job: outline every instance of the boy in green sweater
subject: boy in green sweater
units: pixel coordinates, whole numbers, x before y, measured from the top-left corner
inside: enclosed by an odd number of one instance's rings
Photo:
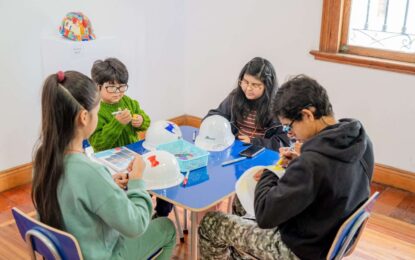
[[[137,131],[144,131],[150,126],[150,118],[140,107],[138,102],[125,95],[128,88],[127,84],[129,75],[126,67],[122,62],[115,58],[109,58],[105,60],[97,60],[94,64],[91,71],[92,78],[98,86],[101,94],[101,106],[98,114],[99,118],[96,130],[90,138],[90,142],[93,147],[95,152],[100,151],[133,143],[138,141]]]
[[[109,58],[103,61],[99,60],[95,61],[91,70],[92,78],[98,86],[101,94],[101,100],[100,109],[98,115],[98,124],[96,129],[89,140],[95,152],[127,145],[138,141],[137,131],[144,131],[150,126],[150,118],[140,107],[137,101],[130,98],[124,94],[128,87],[127,83],[129,75],[126,67],[122,62],[115,58]],[[168,216],[173,208],[173,204],[158,198],[153,217],[161,217]]]

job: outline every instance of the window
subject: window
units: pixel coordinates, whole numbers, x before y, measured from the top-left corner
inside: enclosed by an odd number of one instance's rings
[[[415,74],[415,0],[323,0],[323,11],[319,51],[310,51],[316,59],[351,64],[361,66],[407,73]]]

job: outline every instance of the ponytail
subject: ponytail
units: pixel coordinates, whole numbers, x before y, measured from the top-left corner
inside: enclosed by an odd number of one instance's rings
[[[42,121],[40,137],[35,147],[34,158],[34,171],[32,190],[32,199],[40,219],[40,221],[53,227],[60,229],[64,229],[64,225],[57,194],[59,181],[64,173],[64,162],[65,150],[74,137],[76,126],[76,118],[82,109],[90,110],[96,106],[99,101],[97,89],[92,80],[78,72],[70,71],[65,73],[61,72],[49,76],[46,80],[43,87],[41,100],[42,108]]]

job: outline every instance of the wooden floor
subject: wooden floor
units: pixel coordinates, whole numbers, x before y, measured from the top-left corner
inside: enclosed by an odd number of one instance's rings
[[[400,190],[376,184],[372,184],[372,191],[379,191],[381,194],[373,209],[373,213],[354,253],[350,256],[346,258],[347,260],[370,259],[390,260],[395,259],[415,259],[415,194]],[[19,235],[12,217],[10,209],[13,207],[17,207],[30,215],[34,215],[34,209],[30,199],[30,193],[31,185],[27,184],[5,192],[0,193],[0,259],[29,259],[25,246]],[[172,259],[188,259],[190,252],[189,241],[190,237],[186,234],[185,239],[185,243],[178,242]],[[180,216],[184,215],[180,211]]]

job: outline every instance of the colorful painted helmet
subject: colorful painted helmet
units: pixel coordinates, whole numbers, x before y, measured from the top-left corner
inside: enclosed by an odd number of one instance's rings
[[[232,133],[231,126],[228,120],[221,116],[217,115],[213,115],[206,118],[201,124],[199,134],[195,141],[195,145],[199,147],[208,151],[221,151],[227,148],[233,144],[235,139],[234,135]]]
[[[79,12],[70,12],[63,18],[62,23],[59,29],[61,35],[66,38],[73,41],[86,41],[93,40],[96,38],[93,32],[91,22],[83,13]]]
[[[175,123],[168,121],[162,120],[152,122],[146,132],[145,140],[142,146],[148,150],[155,150],[158,145],[174,141],[182,138],[182,134],[180,129]]]
[[[169,153],[165,151],[153,151],[143,155],[143,159],[146,165],[145,169],[143,173],[143,179],[146,184],[146,188],[149,190],[159,189],[163,189],[171,187],[178,185],[183,182],[184,176],[180,172],[179,165],[174,155]]]

